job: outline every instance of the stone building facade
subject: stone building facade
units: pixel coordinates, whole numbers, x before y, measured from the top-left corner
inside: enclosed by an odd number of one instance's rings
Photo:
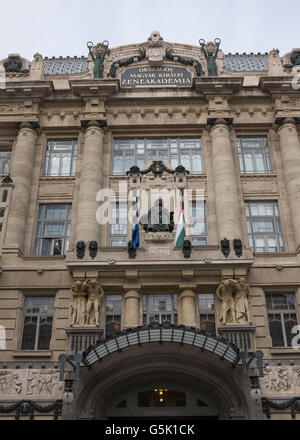
[[[210,419],[300,419],[300,341],[298,336],[300,321],[300,96],[297,80],[300,48],[281,57],[276,49],[267,54],[224,54],[217,41],[206,45],[206,53],[201,47],[165,42],[157,31],[144,43],[110,49],[104,44],[95,46],[87,57],[44,58],[38,53],[31,62],[18,55],[10,55],[0,63],[5,70],[5,83],[0,89],[0,268],[0,418],[29,418],[102,419],[152,417]],[[127,218],[127,195],[131,189],[136,197],[141,189],[147,194],[152,190],[184,191],[184,216],[195,218],[186,228],[184,249],[175,248],[176,222],[171,229],[160,218],[153,229],[140,226],[140,247],[135,249],[131,241],[133,227]],[[263,399],[251,399],[251,370],[243,367],[241,352],[254,353],[263,352],[263,376],[259,380]],[[104,188],[116,194],[111,223],[100,224],[96,215],[103,200],[98,192]],[[72,379],[73,402],[61,401],[66,385],[59,373],[61,355],[70,356],[74,366],[79,358],[79,379],[70,362],[64,374]],[[197,191],[203,195],[198,206],[194,198]]]

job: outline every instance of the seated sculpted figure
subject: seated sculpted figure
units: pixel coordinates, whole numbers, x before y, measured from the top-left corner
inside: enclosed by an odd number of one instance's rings
[[[95,280],[88,280],[84,282],[84,290],[86,291],[88,298],[87,302],[86,315],[86,325],[94,325],[99,326],[100,309],[102,305],[104,296],[104,292],[98,281],[94,279]]]
[[[163,203],[162,199],[157,199],[153,207],[149,211],[147,215],[143,215],[140,220],[140,224],[144,226],[143,227],[146,233],[151,232],[173,232],[174,228],[174,213],[172,212],[170,213],[167,209],[163,207]]]

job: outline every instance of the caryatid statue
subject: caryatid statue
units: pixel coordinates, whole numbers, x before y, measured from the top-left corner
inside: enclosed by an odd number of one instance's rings
[[[71,326],[77,325],[81,325],[81,326],[85,325],[86,321],[86,305],[87,301],[86,297],[86,293],[84,290],[83,284],[81,281],[77,281],[72,284],[71,292],[73,296],[73,300],[70,307],[71,321]]]
[[[109,43],[106,39],[103,43],[100,43],[95,46],[94,46],[93,42],[89,41],[87,44],[88,49],[92,59],[94,63],[94,67],[93,71],[94,79],[99,79],[103,78],[104,63],[105,57],[108,51]]]
[[[230,279],[226,280],[223,280],[217,289],[216,293],[219,298],[221,302],[222,312],[222,316],[221,323],[224,325],[229,324],[236,324],[235,311],[235,305],[233,293],[233,289],[235,285],[235,281]],[[228,315],[231,311],[232,319],[229,323]]]
[[[216,61],[218,54],[221,41],[218,37],[217,39],[215,39],[214,43],[210,42],[206,44],[204,39],[200,39],[199,42],[200,44],[204,55],[207,62],[207,66],[208,76],[218,76],[218,70]]]
[[[86,314],[86,325],[94,325],[99,326],[100,310],[103,302],[104,296],[104,292],[102,288],[97,280],[93,279],[94,280],[89,280],[85,281],[83,285],[88,297],[87,303]]]
[[[245,278],[241,278],[237,281],[235,281],[235,310],[236,320],[238,324],[244,324],[248,323],[251,324],[251,320],[248,297],[249,299],[250,289],[249,285],[246,281]]]

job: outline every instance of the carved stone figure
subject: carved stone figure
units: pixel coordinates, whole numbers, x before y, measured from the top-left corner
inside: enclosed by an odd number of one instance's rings
[[[84,289],[87,293],[88,296],[86,312],[86,325],[94,325],[99,326],[100,307],[101,308],[104,296],[104,292],[98,281],[94,279],[95,280],[89,280],[84,282]]]
[[[11,385],[13,390],[16,394],[21,394],[23,385],[18,374],[13,374],[12,377],[11,381]]]
[[[160,65],[164,59],[166,55],[166,50],[163,46],[163,39],[158,31],[154,31],[151,35],[148,40],[148,47],[146,51],[146,56],[151,65]]]
[[[50,370],[43,372],[41,372],[38,379],[38,388],[39,394],[47,394],[51,395],[53,387],[53,382],[52,384],[53,378],[53,372]]]
[[[30,376],[29,375],[31,370],[28,370],[27,385],[27,389],[26,394],[29,395],[33,395],[34,393],[34,389],[37,385],[37,382],[35,374],[31,373],[33,374]]]
[[[216,292],[216,293],[221,302],[222,310],[222,316],[221,323],[224,325],[231,323],[236,324],[235,311],[235,306],[233,293],[233,289],[235,285],[235,281],[230,279],[222,281]],[[231,312],[231,321],[229,318],[229,312]]]
[[[86,325],[86,307],[87,303],[86,294],[82,281],[76,281],[72,286],[71,292],[73,296],[73,300],[70,307],[71,317],[71,326],[78,325]]]
[[[172,212],[170,213],[167,209],[163,207],[163,203],[162,199],[157,199],[153,207],[149,210],[148,214],[141,217],[140,222],[143,226],[146,233],[153,232],[173,232],[174,228],[174,213]]]
[[[204,55],[207,62],[208,77],[209,76],[218,76],[218,70],[216,61],[221,41],[220,39],[215,39],[214,43],[209,41],[206,45],[205,40],[200,39],[202,40],[199,41]]]
[[[251,324],[251,319],[250,315],[249,302],[248,300],[250,292],[250,288],[249,285],[244,278],[240,278],[238,281],[234,281],[235,295],[234,301],[235,303],[235,319],[238,324],[244,324],[248,323]]]
[[[289,391],[292,385],[297,389],[297,383],[293,384],[290,382],[288,368],[281,366],[274,367],[266,366],[264,369],[265,378],[264,376],[264,388],[271,392],[285,392]]]
[[[92,42],[88,42],[87,45],[88,48],[92,59],[94,63],[94,67],[93,71],[94,79],[98,79],[103,78],[104,63],[105,57],[108,52],[108,48],[109,44],[107,40],[102,43],[98,43],[95,47]]]

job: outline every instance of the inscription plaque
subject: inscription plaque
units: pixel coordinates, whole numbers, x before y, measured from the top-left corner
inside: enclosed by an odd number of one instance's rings
[[[120,84],[122,88],[153,87],[192,87],[192,75],[186,68],[173,66],[148,66],[144,67],[127,68],[121,75]]]

